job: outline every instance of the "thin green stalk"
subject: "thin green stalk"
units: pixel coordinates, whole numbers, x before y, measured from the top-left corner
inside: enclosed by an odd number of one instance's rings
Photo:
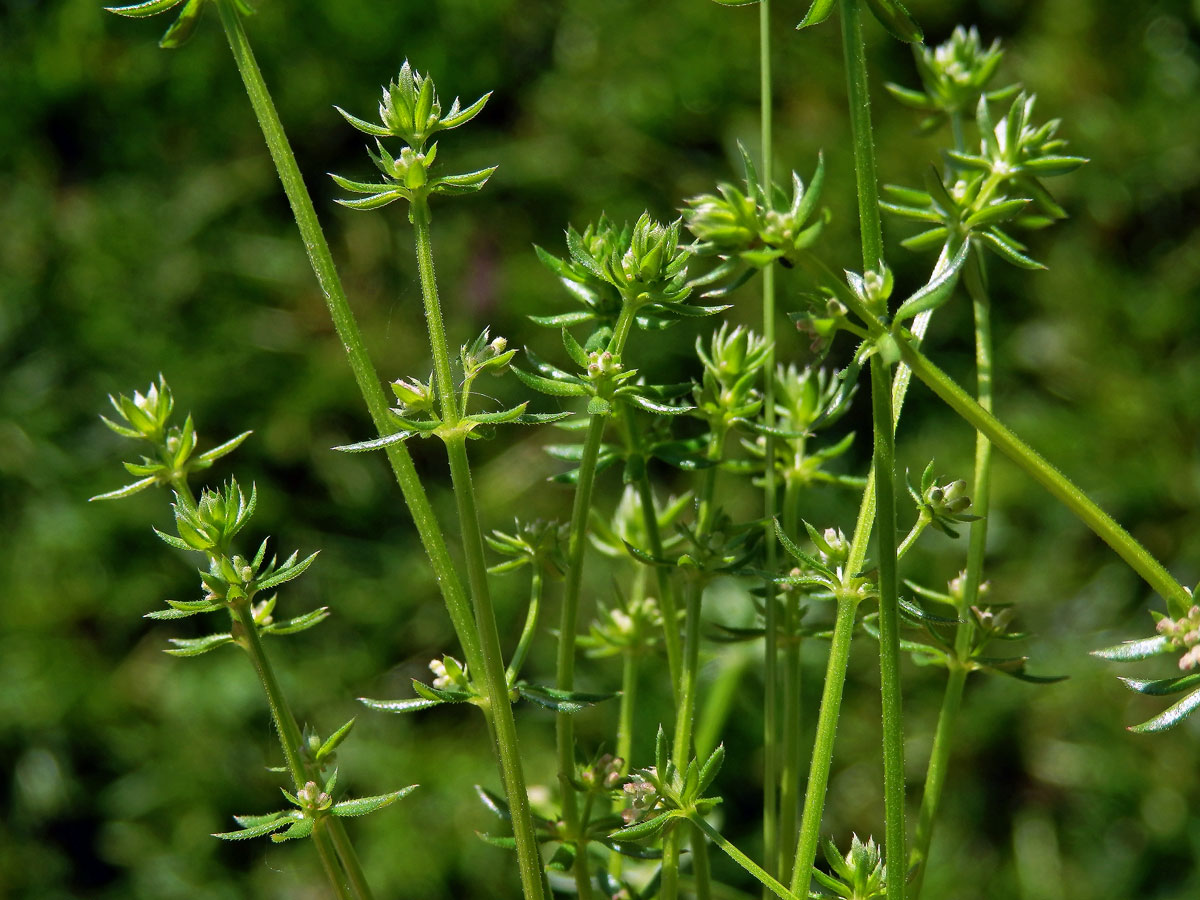
[[[587,540],[587,528],[598,455],[603,435],[606,417],[597,415],[591,417],[582,455],[573,506],[568,547],[568,565],[561,609],[556,671],[556,687],[561,690],[572,690],[574,685],[575,643],[584,559]],[[570,714],[559,712],[556,717],[556,744],[564,823],[569,835],[576,835],[580,828],[577,798],[571,782],[575,769],[575,748],[573,720]],[[586,868],[586,848],[581,845],[576,855],[577,889],[582,897],[591,897],[590,877],[581,877],[580,867]]]
[[[276,731],[295,790],[301,789],[314,776],[305,764],[301,751],[303,743],[301,732],[268,658],[248,603],[243,601],[231,607],[238,629],[239,644],[247,651],[258,675],[267,699]],[[314,829],[313,839],[324,868],[338,897],[347,897],[353,900],[371,900],[372,895],[357,858],[347,840],[345,854],[339,852],[324,829]],[[335,854],[341,860],[338,866]]]
[[[797,822],[800,799],[802,763],[802,734],[800,666],[799,605],[797,596],[785,593],[783,632],[787,638],[783,656],[782,699],[783,710],[779,805],[779,826],[778,830],[779,860],[778,871],[782,877],[790,879],[794,852],[797,838]],[[783,509],[783,526],[786,533],[794,535],[799,533],[800,523],[799,507],[800,485],[796,478],[785,478]]]
[[[904,557],[932,521],[927,514],[922,512],[907,535],[900,543],[896,550],[896,558],[900,559]]]
[[[315,846],[324,871],[334,890],[337,900],[354,900],[336,857],[336,852],[323,828],[324,822],[319,822],[314,828],[312,839]]]
[[[782,884],[730,842],[723,835],[700,816],[696,815],[689,820],[736,863],[772,893],[784,900],[800,900],[794,890],[790,891]]]
[[[634,651],[627,651],[623,654],[622,677],[622,691],[619,701],[617,740],[617,757],[622,760],[621,773],[625,774],[629,771],[633,750],[633,738],[636,719],[635,714],[638,683],[638,653]]]
[[[388,412],[389,404],[338,275],[332,255],[281,122],[252,51],[239,16],[229,0],[218,0],[217,7],[233,56],[290,205],[310,263],[325,300],[338,337],[346,350],[350,367],[376,429],[382,436],[396,431]],[[469,666],[482,666],[482,658],[469,602],[455,568],[439,524],[408,451],[401,442],[387,446],[386,453],[443,596],[453,626]]]
[[[821,820],[832,762],[833,750],[849,658],[850,647],[859,600],[857,596],[844,596],[837,599],[837,611],[818,718],[793,871],[790,883],[792,893],[806,895],[820,837]]]
[[[663,618],[664,642],[673,694],[677,697],[679,688],[681,649],[678,625],[678,611],[675,598],[675,589],[671,574],[665,567],[655,567],[654,571],[659,593],[658,599]],[[653,490],[647,468],[643,465],[639,476],[635,481],[644,527],[652,556],[662,559],[664,554]],[[640,433],[633,409],[627,404],[623,404],[622,411],[630,454],[642,454]]]
[[[413,221],[418,269],[443,419],[450,432],[445,441],[460,528],[462,545],[482,660],[485,710],[492,723],[506,796],[510,809],[522,883],[526,898],[543,897],[542,865],[530,810],[496,619],[491,600],[482,534],[466,446],[466,433],[454,431],[462,419],[451,377],[449,349],[442,321],[431,240],[429,208],[423,200],[413,202]]]
[[[701,829],[695,828],[691,832],[690,844],[692,852],[695,894],[695,900],[712,900],[710,865],[708,849],[705,835]]]
[[[766,585],[765,606],[763,817],[765,859],[769,874],[777,874],[776,861],[780,845],[778,830],[779,729],[778,720],[778,613],[776,605],[777,586],[769,580]],[[771,0],[759,0],[759,19],[761,163],[763,181],[770,197],[773,174],[773,94],[771,56]],[[763,415],[765,425],[771,429],[775,423],[775,271],[771,264],[763,270],[762,291],[762,330],[767,349],[763,370],[765,374]],[[778,563],[774,520],[776,512],[776,474],[774,468],[775,438],[769,431],[765,439],[766,466],[764,491],[765,549],[767,571],[774,572]]]
[[[909,860],[909,869],[914,873],[908,890],[911,900],[918,898],[922,889],[932,832],[946,776],[951,747],[967,674],[967,669],[959,663],[951,665],[940,711],[928,765],[912,853]],[[959,625],[960,629],[965,629],[966,625]]]
[[[894,865],[907,859],[905,826],[902,715],[899,676],[899,629],[894,478],[894,419],[891,400],[893,387],[890,369],[877,353],[871,358],[876,508],[880,526],[876,530],[879,577],[879,613],[885,804],[885,856]],[[866,58],[858,0],[842,0],[842,28],[855,164],[864,270],[878,268],[883,262],[882,228],[880,220],[877,170],[870,111]],[[887,900],[904,900],[905,878],[899,877],[887,880]]]
[[[539,562],[534,562],[532,571],[529,606],[521,634],[506,671],[506,680],[510,683],[515,680],[523,666],[538,627],[543,589],[543,575]]]
[[[1190,593],[1135,539],[1072,482],[978,403],[945,373],[904,338],[897,339],[902,357],[914,374],[953,410],[1069,509],[1120,556],[1148,585],[1163,597],[1174,615],[1184,614],[1193,602]]]
[[[884,773],[886,858],[903,862],[906,858],[903,738],[899,661],[899,611],[897,573],[896,519],[894,487],[892,477],[877,478],[876,502],[879,525],[876,531],[879,578],[879,617]],[[891,379],[887,366],[877,354],[871,361],[873,414],[875,437],[875,463],[877,472],[894,473],[894,435],[892,426]],[[887,900],[904,900],[905,878],[897,877],[887,881]]]
[[[354,847],[342,821],[335,817],[326,817],[323,824],[327,826],[333,846],[344,866],[352,888],[353,896],[367,900],[373,896]]]

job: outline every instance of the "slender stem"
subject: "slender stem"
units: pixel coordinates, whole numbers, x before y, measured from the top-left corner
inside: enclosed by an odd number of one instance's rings
[[[689,820],[735,862],[773,894],[785,900],[800,900],[794,891],[790,891],[782,884],[735,846],[699,815],[693,815]]]
[[[696,828],[691,831],[690,844],[692,852],[695,894],[695,900],[712,900],[712,895],[709,853],[704,833],[700,828]]]
[[[524,664],[528,651],[537,632],[543,588],[543,575],[540,563],[535,561],[532,567],[530,598],[525,622],[518,642],[505,673],[507,682],[511,683],[516,680]]]
[[[1072,482],[979,404],[944,372],[901,336],[897,341],[903,358],[915,375],[963,419],[988,438],[991,443],[1066,506],[1117,553],[1145,582],[1165,599],[1173,615],[1185,614],[1193,601],[1189,592],[1135,539]]]
[[[802,763],[801,739],[802,735],[800,667],[799,600],[795,593],[784,592],[784,617],[783,632],[786,638],[783,657],[782,698],[783,711],[779,806],[779,826],[778,830],[779,860],[778,871],[781,877],[790,879],[797,834],[797,823],[800,794]],[[785,477],[783,508],[783,526],[786,533],[794,535],[799,533],[799,518],[800,483],[796,477]],[[804,452],[798,449],[797,456],[802,457]]]
[[[875,439],[874,465],[876,506],[879,523],[876,535],[878,549],[880,653],[883,730],[886,859],[894,865],[907,859],[905,844],[903,744],[899,666],[899,623],[897,579],[894,442],[894,419],[891,400],[893,387],[890,369],[878,354],[871,358],[873,419]],[[864,271],[882,266],[883,252],[875,152],[872,131],[865,51],[858,0],[842,0],[842,25],[856,175]],[[887,881],[887,900],[904,900],[905,878],[896,876]]]
[[[486,700],[485,710],[493,723],[503,782],[510,809],[524,894],[527,900],[543,897],[542,865],[531,815],[495,616],[490,597],[481,531],[464,436],[456,436],[446,442],[454,493],[457,504],[463,548],[483,656],[483,678]]]
[[[622,760],[621,773],[625,774],[629,771],[633,750],[633,740],[638,680],[638,652],[626,650],[623,654],[622,677],[622,691],[619,704],[617,739],[617,757]]]
[[[681,648],[678,624],[678,612],[675,596],[675,589],[671,574],[665,567],[655,566],[654,570],[659,592],[658,600],[663,617],[664,642],[673,694],[677,697],[679,688]],[[657,558],[663,558],[664,552],[654,495],[647,468],[644,464],[634,486],[638,493],[644,530],[648,539],[650,553]],[[622,411],[630,454],[642,455],[640,432],[633,409],[624,403]]]
[[[412,201],[412,208],[419,278],[424,302],[424,310],[433,360],[437,392],[443,421],[452,426],[457,425],[464,410],[460,410],[452,376],[450,353],[439,298],[431,239],[430,211],[426,200],[422,198]]]
[[[303,741],[300,729],[279,683],[261,640],[249,602],[242,601],[230,607],[237,625],[238,642],[249,654],[267,699],[276,731],[295,790],[302,788],[314,775],[305,764],[301,751]],[[352,848],[347,854],[337,853],[341,860],[340,867],[332,857],[335,851],[325,831],[317,828],[314,832],[314,840],[323,865],[337,894],[361,900],[370,900],[372,895]],[[343,881],[349,877],[349,888]]]
[[[926,512],[922,511],[912,528],[896,549],[896,558],[899,559],[906,555],[928,526],[931,520]]]
[[[817,723],[794,866],[790,883],[792,893],[806,895],[818,846],[822,815],[832,762],[833,750],[840,711],[858,600],[856,596],[838,597],[836,618]]]
[[[763,816],[765,859],[769,874],[778,873],[776,862],[780,847],[778,813],[779,732],[778,723],[778,628],[775,583],[769,580],[766,585],[765,606]],[[763,182],[770,199],[773,174],[773,94],[771,56],[771,0],[759,0],[759,23],[761,165]],[[775,273],[773,264],[763,269],[762,292],[762,329],[767,351],[764,367],[764,424],[771,429],[775,422]],[[774,572],[778,563],[776,538],[773,524],[776,512],[776,475],[774,464],[776,439],[769,431],[765,439],[764,535],[767,571]]]
[[[914,900],[919,897],[923,883],[933,827],[945,781],[953,736],[968,670],[956,662],[950,669],[937,724],[927,771],[912,853],[909,860],[909,868],[913,873],[909,888],[909,897]]]
[[[899,658],[899,617],[897,571],[896,516],[893,479],[885,476],[894,473],[894,436],[892,423],[890,371],[877,354],[871,361],[876,472],[886,473],[877,479],[876,503],[880,525],[876,530],[879,577],[879,617],[884,769],[886,858],[903,862],[907,857],[906,849],[903,742]],[[904,900],[905,878],[897,877],[887,881],[887,900]]]
[[[314,828],[312,839],[323,868],[338,900],[354,900],[337,860],[336,853],[329,836],[324,829],[325,822],[318,822]]]
[[[598,456],[607,417],[598,415],[591,417],[582,455],[573,506],[568,548],[568,564],[561,610],[556,671],[556,687],[561,690],[572,690],[574,685],[575,643],[584,558],[587,540],[587,527]],[[559,712],[556,717],[556,746],[565,825],[569,835],[575,836],[579,830],[579,816],[576,794],[572,782],[575,770],[575,749],[573,720],[570,714]],[[576,866],[577,888],[582,897],[591,897],[590,877],[581,877],[580,866]],[[586,846],[577,847],[576,860],[584,859],[582,866],[586,868]]]
[[[228,42],[296,221],[310,263],[328,307],[336,332],[346,350],[353,375],[378,433],[387,435],[397,430],[388,413],[389,404],[338,275],[332,255],[281,122],[253,54],[239,16],[230,0],[218,0],[217,6]],[[432,567],[458,639],[469,666],[482,666],[482,657],[468,600],[448,551],[445,539],[408,451],[401,442],[387,446],[386,453]]]
[[[859,0],[841,0],[842,34],[855,165],[860,232],[864,270],[875,270],[883,260],[882,230],[878,200],[878,181],[871,119],[866,60],[860,12]]]
[[[423,200],[412,204],[418,270],[444,421],[452,430],[445,440],[457,510],[462,544],[481,654],[486,713],[493,728],[505,791],[510,808],[521,879],[526,898],[543,897],[542,865],[531,815],[495,615],[491,600],[481,527],[466,446],[466,433],[452,431],[460,423],[460,412],[450,373],[449,349],[442,321],[433,257],[429,211]]]
[[[326,825],[334,847],[345,868],[354,896],[366,900],[373,896],[354,847],[342,821],[338,818],[330,816],[325,818],[322,824]]]

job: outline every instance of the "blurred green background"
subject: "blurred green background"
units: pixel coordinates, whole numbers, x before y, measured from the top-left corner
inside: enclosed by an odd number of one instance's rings
[[[180,52],[155,47],[167,19],[131,22],[103,13],[97,0],[4,0],[0,20],[0,760],[0,896],[19,898],[310,898],[325,892],[309,847],[213,841],[234,814],[278,808],[277,751],[252,669],[234,650],[183,661],[162,654],[168,636],[201,633],[198,621],[149,623],[143,613],[195,593],[193,564],[152,537],[169,517],[163,493],[89,506],[85,498],[120,485],[130,449],[98,422],[108,393],[142,389],[162,371],[209,446],[251,427],[256,436],[212,474],[257,482],[261,502],[252,532],[277,535],[280,549],[324,550],[317,566],[280,596],[284,613],[330,604],[335,615],[320,628],[270,646],[299,716],[326,732],[358,712],[354,696],[405,697],[431,657],[453,649],[451,630],[384,459],[329,451],[371,433],[214,15]],[[452,341],[463,342],[484,326],[553,356],[558,340],[523,317],[569,309],[569,301],[530,251],[533,242],[559,251],[566,222],[673,215],[683,199],[734,175],[735,140],[757,146],[757,14],[698,0],[643,2],[265,0],[248,27],[382,376],[421,375],[428,369],[408,226],[400,206],[367,215],[337,208],[327,170],[362,178],[370,169],[359,136],[331,110],[334,103],[365,116],[405,57],[435,75],[444,99],[496,91],[483,116],[442,140],[440,158],[458,171],[500,164],[485,192],[436,209],[435,240]],[[1032,240],[1047,273],[996,271],[999,413],[1111,511],[1188,585],[1200,578],[1200,48],[1200,3],[1099,0],[911,0],[931,43],[964,21],[1009,47],[1002,77],[1027,83],[1089,166],[1053,186],[1073,218]],[[1005,461],[998,461],[991,538],[993,598],[1020,603],[1035,671],[1070,674],[1068,683],[1042,688],[991,679],[970,684],[925,895],[934,900],[1113,900],[1200,897],[1200,718],[1157,738],[1123,731],[1166,705],[1131,695],[1087,649],[1149,633],[1151,596],[1105,547]],[[423,784],[408,800],[351,828],[380,898],[517,897],[515,865],[473,835],[492,826],[469,786],[498,783],[479,718],[438,709],[413,718],[364,713],[342,757],[343,782],[354,795]],[[822,147],[829,163],[827,260],[855,266],[852,178],[836,25],[796,35],[806,3],[776,3],[777,158],[808,176]],[[855,652],[825,827],[844,844],[851,830],[879,835],[878,705],[869,638]],[[529,432],[513,443],[474,444],[488,527],[507,526],[512,512],[566,516],[570,493],[545,481],[560,465],[539,452],[546,434]],[[731,755],[720,781],[728,836],[757,855],[761,673],[747,664],[723,735]],[[870,27],[882,178],[915,185],[938,144],[913,136],[915,119],[877,89],[882,79],[916,83],[909,50]],[[967,476],[972,435],[916,386],[901,431],[903,465]],[[910,795],[916,803],[941,691],[941,673],[906,665]],[[970,374],[967,308],[959,302],[935,319],[929,352],[962,379]],[[551,780],[552,715],[522,706],[517,717],[534,782]],[[935,585],[958,571],[960,547],[932,535],[913,570]],[[437,447],[412,448],[448,523],[453,500]],[[648,368],[679,372],[697,331],[680,329],[655,346]],[[515,637],[525,582],[516,574],[498,581],[503,634]],[[602,708],[578,720],[585,746],[604,739],[615,711]],[[824,647],[812,644],[805,659],[810,722],[814,718]],[[813,518],[851,527],[847,500],[816,497]],[[916,285],[928,263],[893,249],[901,285]],[[584,686],[615,688],[611,669],[583,663]],[[552,638],[536,646],[530,675],[550,677]],[[644,746],[662,709],[649,702],[637,748]],[[710,657],[709,677],[740,661],[725,650]],[[713,614],[733,621],[748,611],[714,600]],[[793,334],[780,343],[781,359],[797,357],[803,343]],[[753,288],[733,316],[755,320]],[[600,490],[610,504],[620,477],[610,472]],[[498,394],[521,396],[510,380],[493,383]],[[721,859],[718,874],[750,889]],[[644,694],[664,688],[648,674]]]

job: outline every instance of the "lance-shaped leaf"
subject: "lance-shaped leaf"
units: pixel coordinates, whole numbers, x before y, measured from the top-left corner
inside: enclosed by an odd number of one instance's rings
[[[1185,697],[1154,718],[1135,726],[1128,727],[1129,731],[1140,733],[1157,733],[1171,728],[1193,713],[1200,705],[1200,688]]]
[[[163,651],[175,656],[185,657],[197,656],[234,641],[230,633],[218,633],[196,638],[172,638],[168,639],[174,646]]]
[[[405,430],[363,442],[332,447],[332,450],[352,453],[365,452],[386,447],[406,440],[416,434],[416,430]]]
[[[419,698],[386,701],[360,697],[358,701],[368,707],[377,710],[398,713],[403,713],[422,710],[441,705],[445,702],[437,699]]]
[[[253,432],[247,431],[199,455],[191,464],[190,468],[197,470],[209,467],[217,460],[230,453],[242,444]]]
[[[293,553],[284,564],[261,580],[255,579],[254,588],[259,591],[268,590],[286,582],[294,579],[300,575],[309,567],[319,554],[320,551],[316,551],[308,557],[298,562],[296,560],[298,553]]]
[[[131,496],[155,485],[158,480],[156,477],[151,476],[112,491],[91,497],[88,501],[119,499]]]
[[[684,813],[678,810],[671,810],[613,832],[608,836],[611,840],[622,842],[648,840],[658,836],[673,820],[684,817]]]
[[[211,836],[225,840],[244,840],[267,835],[295,821],[299,813],[281,811],[263,816],[236,816],[234,820],[245,827],[237,831],[221,833],[215,833]]]
[[[1179,692],[1200,684],[1200,671],[1186,675],[1158,680],[1140,680],[1123,677],[1119,679],[1133,691],[1147,695],[1156,696],[1168,695]]]
[[[523,683],[517,683],[516,688],[522,697],[549,709],[559,712],[574,713],[619,695],[615,693],[592,693],[569,691]]]
[[[901,304],[894,316],[896,321],[903,321],[927,310],[937,309],[949,300],[970,249],[970,242],[964,240],[959,248],[950,257],[948,245],[943,255],[949,257],[949,262],[933,275],[928,283]]]
[[[261,627],[261,634],[287,635],[298,633],[309,629],[322,622],[330,615],[329,607],[322,607],[297,617],[279,622],[273,622]]]
[[[394,792],[375,796],[342,801],[333,805],[330,811],[333,815],[340,817],[351,817],[365,815],[386,807],[394,803],[416,789],[419,786],[414,784]]]
[[[1171,652],[1171,647],[1167,637],[1163,635],[1157,635],[1150,638],[1134,641],[1124,642],[1114,646],[1091,651],[1091,655],[1108,660],[1121,662],[1138,661]]]
[[[176,601],[166,600],[170,608],[163,610],[156,610],[144,615],[144,618],[156,620],[167,620],[183,618],[202,613],[216,611],[224,606],[206,600],[192,601]]]
[[[819,24],[826,20],[832,12],[837,0],[815,0],[797,27],[799,29],[814,26]]]

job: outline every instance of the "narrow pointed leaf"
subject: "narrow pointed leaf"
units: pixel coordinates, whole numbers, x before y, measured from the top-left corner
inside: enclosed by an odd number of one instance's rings
[[[1139,725],[1129,727],[1127,730],[1138,733],[1154,733],[1166,730],[1176,725],[1195,711],[1200,705],[1200,690],[1196,690],[1157,716]]]
[[[959,274],[970,250],[970,241],[964,241],[948,264],[923,287],[906,300],[896,311],[895,320],[902,321],[915,316],[927,310],[936,309],[948,301],[952,294]]]
[[[412,698],[401,700],[384,701],[365,698],[358,698],[359,702],[372,709],[396,713],[403,713],[421,710],[440,705],[445,701],[423,698]]]
[[[157,482],[157,478],[152,476],[113,491],[91,497],[88,501],[119,499],[133,495],[152,486]]]
[[[521,683],[516,686],[521,696],[546,708],[565,713],[573,713],[617,696],[615,693],[590,693],[569,691]]]
[[[122,16],[139,18],[151,16],[168,10],[181,4],[185,0],[146,0],[146,2],[120,7],[106,7],[105,10]]]
[[[1120,676],[1121,681],[1133,691],[1147,695],[1156,696],[1168,695],[1188,689],[1200,683],[1200,672],[1181,676],[1156,680],[1139,680]]]
[[[263,836],[275,831],[288,824],[292,819],[284,817],[279,813],[274,818],[267,821],[252,825],[237,831],[222,833],[215,833],[211,836],[225,840],[243,840]]]
[[[903,42],[910,43],[920,43],[923,39],[923,33],[921,28],[905,7],[897,0],[866,0],[866,4],[876,18],[892,36]]]
[[[405,430],[388,435],[358,443],[336,446],[331,449],[337,451],[355,453],[371,451],[402,442],[413,436],[416,432],[412,430]]]
[[[171,655],[183,657],[197,656],[234,641],[230,633],[219,633],[197,638],[171,638],[170,641],[174,646],[163,651]]]
[[[209,466],[218,459],[230,453],[243,443],[254,432],[246,431],[218,446],[198,455],[191,467],[199,469]]]
[[[801,29],[817,25],[826,20],[832,12],[837,0],[814,0],[804,17],[796,28]]]
[[[1170,652],[1171,648],[1167,637],[1163,635],[1158,635],[1142,640],[1126,642],[1106,648],[1091,651],[1090,655],[1107,660],[1122,662],[1129,661],[1139,661]]]
[[[390,805],[415,790],[419,785],[411,785],[397,791],[382,795],[343,801],[334,805],[330,811],[333,815],[340,817],[349,817],[365,815]]]

